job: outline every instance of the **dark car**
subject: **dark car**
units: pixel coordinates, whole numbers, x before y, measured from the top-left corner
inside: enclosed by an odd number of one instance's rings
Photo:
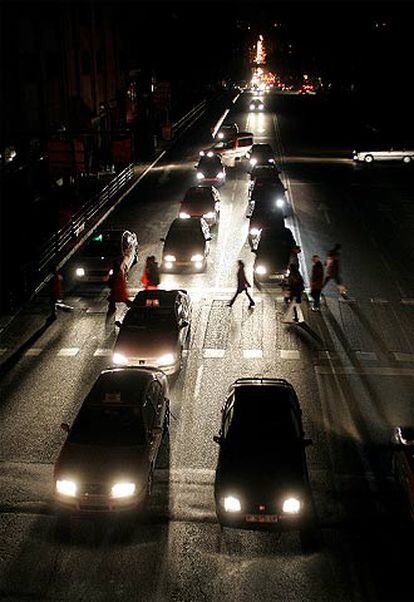
[[[239,130],[238,125],[235,123],[229,123],[227,124],[223,124],[219,129],[216,135],[216,138],[221,141],[225,141],[230,140],[236,136],[238,134]]]
[[[191,304],[188,294],[183,290],[143,290],[137,294],[122,323],[115,323],[120,329],[113,352],[113,364],[118,365],[146,366],[162,369],[165,374],[170,375],[176,374],[181,368],[183,359],[183,348],[188,347],[190,336],[191,314]]]
[[[393,469],[394,477],[401,487],[407,499],[409,512],[412,519],[414,519],[414,426],[399,426],[394,429],[392,437],[393,451]]]
[[[119,261],[122,263],[123,271],[127,274],[130,268],[136,263],[138,255],[138,243],[136,234],[128,230],[118,229],[102,229],[95,232],[82,248],[75,261],[71,262],[71,277],[78,282],[107,282],[112,272],[114,266],[114,262]]]
[[[274,208],[278,210],[280,214],[286,217],[289,212],[289,208],[286,195],[286,189],[280,181],[266,180],[257,180],[252,189],[249,199],[246,217],[251,217],[253,210],[259,205],[265,205],[270,208]]]
[[[196,175],[198,182],[202,184],[207,183],[212,183],[218,185],[224,184],[226,176],[225,170],[220,156],[208,150],[204,155],[201,155],[198,164],[195,166],[197,171]]]
[[[297,245],[290,228],[283,227],[264,230],[262,232],[256,248],[251,250],[256,254],[254,265],[254,282],[258,287],[265,282],[274,282],[278,284],[282,284],[287,274],[289,261],[293,247]]]
[[[249,106],[249,110],[253,112],[259,111],[259,112],[264,110],[265,108],[264,104],[262,99],[258,98],[257,98],[250,100]]]
[[[202,217],[210,227],[215,225],[218,223],[220,214],[220,196],[216,188],[212,186],[195,186],[188,189],[180,206],[179,215],[180,219],[187,219],[191,217]]]
[[[241,528],[271,528],[282,529],[286,527],[299,528],[304,535],[313,526],[314,512],[306,462],[305,447],[312,442],[304,437],[299,401],[292,386],[285,380],[273,378],[242,378],[235,381],[230,388],[222,410],[221,429],[214,439],[220,446],[215,482],[215,502],[218,521],[223,526]]]
[[[266,229],[279,229],[284,227],[284,215],[275,202],[260,203],[255,206],[250,217],[248,240],[251,248],[256,248],[262,234],[262,231]]]
[[[127,368],[117,368],[102,372],[84,401],[72,427],[61,424],[68,435],[54,467],[54,498],[59,506],[70,510],[90,512],[106,512],[132,509],[142,504],[151,492],[154,469],[163,434],[168,428],[169,404],[167,378],[162,372],[154,370]]]
[[[164,243],[162,259],[162,269],[167,272],[172,272],[186,268],[190,268],[195,271],[199,272],[205,270],[210,247],[211,236],[207,222],[203,218],[193,217],[186,219],[176,218],[172,223],[165,238],[160,238]]]
[[[256,184],[256,183],[261,182],[273,182],[282,186],[284,186],[280,178],[280,171],[276,165],[277,164],[270,164],[266,165],[261,165],[253,166],[250,171],[249,192],[251,192]]]
[[[261,143],[257,143],[252,146],[251,150],[247,153],[246,158],[248,159],[250,168],[257,166],[272,165],[276,164],[275,154],[270,144]]]

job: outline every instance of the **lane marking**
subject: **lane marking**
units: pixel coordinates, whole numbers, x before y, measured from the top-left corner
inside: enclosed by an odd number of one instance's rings
[[[227,109],[219,119],[212,133],[214,139],[215,138],[217,133],[230,110],[231,109]]]
[[[414,354],[412,353],[397,352],[393,352],[394,359],[397,361],[406,362],[414,362]]]
[[[41,354],[43,350],[43,348],[38,348],[34,347],[29,349],[24,353],[24,356],[29,357],[35,357]]]
[[[197,368],[197,373],[194,391],[194,398],[198,398],[200,393],[203,371],[204,370],[203,365],[200,365],[198,369]]]
[[[375,352],[357,351],[355,353],[358,359],[366,361],[376,361],[379,359],[378,358]]]
[[[71,348],[61,348],[57,354],[58,357],[73,357],[77,355],[80,349],[77,347],[75,347]]]
[[[358,369],[352,366],[346,366],[340,367],[316,365],[314,367],[316,375],[364,375],[387,376],[401,376],[414,377],[414,368],[403,368],[381,367],[366,367]]]
[[[260,359],[263,357],[263,353],[261,349],[245,349],[247,350],[243,350],[243,357],[246,359]]]
[[[112,349],[106,348],[99,348],[94,352],[93,356],[96,357],[107,357],[112,355]]]
[[[207,348],[203,350],[203,357],[206,358],[223,358],[225,354],[225,349],[215,349]]]
[[[387,304],[390,302],[386,299],[382,298],[370,298],[371,303],[378,304]]]
[[[280,355],[281,359],[294,360],[300,359],[300,354],[298,350],[280,350]]]
[[[240,96],[240,93],[236,95],[232,101],[233,104],[235,104],[237,100]]]

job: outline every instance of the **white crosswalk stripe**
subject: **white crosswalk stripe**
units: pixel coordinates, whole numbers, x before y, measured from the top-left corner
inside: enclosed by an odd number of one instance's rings
[[[44,349],[40,348],[32,347],[26,351],[24,355],[28,357],[35,357],[41,354],[43,350]]]
[[[73,347],[69,348],[64,348],[60,349],[57,355],[59,357],[73,357],[77,355],[79,351],[79,348],[77,347]]]
[[[253,359],[262,358],[263,354],[263,353],[261,349],[246,349],[248,350],[243,350],[243,357],[246,359]]]
[[[99,348],[93,353],[94,357],[107,357],[112,355],[112,349],[108,348]]]
[[[298,350],[280,350],[280,355],[281,359],[285,359],[292,360],[300,359],[300,354]]]

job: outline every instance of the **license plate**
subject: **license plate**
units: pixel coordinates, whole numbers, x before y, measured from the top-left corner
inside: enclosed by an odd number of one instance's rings
[[[274,523],[278,522],[278,515],[262,514],[257,515],[249,514],[245,517],[246,522],[265,523]]]
[[[280,280],[284,277],[283,276],[277,275],[269,275],[269,280]]]

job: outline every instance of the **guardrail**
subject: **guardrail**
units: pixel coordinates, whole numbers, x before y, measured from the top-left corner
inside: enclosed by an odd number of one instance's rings
[[[173,124],[172,129],[172,136],[174,137],[181,132],[184,127],[191,125],[196,120],[206,111],[207,107],[207,100],[204,100],[197,105],[185,115],[175,123]]]

